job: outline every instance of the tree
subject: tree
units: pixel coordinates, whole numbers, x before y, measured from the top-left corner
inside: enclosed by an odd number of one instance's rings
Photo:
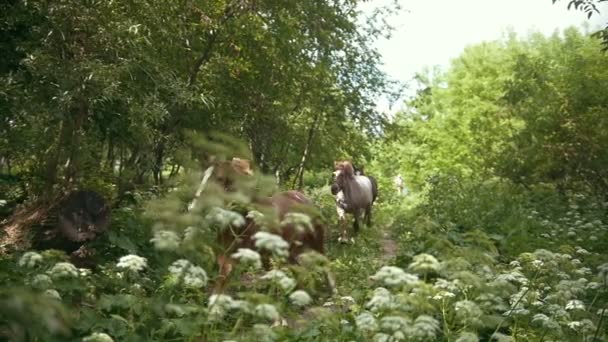
[[[569,0],[568,5],[568,9],[573,8],[582,11],[586,14],[588,19],[592,17],[592,15],[596,14],[600,14],[598,7],[602,2],[606,2],[608,0]],[[593,35],[603,40],[604,51],[608,50],[608,22],[604,29],[597,32]],[[554,5],[558,0],[552,0]]]
[[[543,183],[553,184],[560,189],[586,189],[598,194],[606,194],[608,177],[603,166],[608,160],[600,148],[608,142],[606,117],[608,98],[604,90],[608,85],[608,75],[605,68],[606,55],[599,50],[599,40],[581,34],[575,29],[567,29],[562,34],[545,37],[541,34],[532,34],[526,39],[519,39],[513,35],[504,41],[479,44],[466,49],[445,73],[421,77],[424,87],[400,114],[391,129],[389,137],[379,148],[380,159],[394,161],[413,186],[420,187],[434,175],[449,175],[484,180],[497,177],[528,186]]]
[[[63,0],[54,2],[34,1],[11,1],[2,5],[2,47],[3,53],[0,74],[0,109],[3,113],[0,125],[0,154],[4,165],[27,178],[29,192],[51,198],[66,188],[92,186],[112,196],[152,181],[160,186],[165,177],[181,167],[180,156],[187,145],[187,130],[206,134],[216,130],[247,141],[256,161],[264,172],[279,172],[286,179],[296,174],[300,178],[305,167],[320,168],[328,165],[331,155],[350,148],[348,137],[360,129],[372,133],[383,121],[374,109],[373,98],[388,87],[385,75],[377,68],[379,57],[370,42],[389,29],[373,19],[361,27],[357,1],[292,2],[260,1],[184,1],[168,4],[163,1],[142,1],[120,2]],[[366,143],[356,145],[365,153]]]

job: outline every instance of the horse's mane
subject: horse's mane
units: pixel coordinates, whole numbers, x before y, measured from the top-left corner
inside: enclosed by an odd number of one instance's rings
[[[360,187],[357,183],[355,179],[355,174],[353,164],[349,161],[340,161],[335,163],[335,167],[337,171],[341,171],[337,177],[336,181],[343,191],[345,199],[349,206],[353,206],[355,208],[362,208],[364,201],[364,196]]]
[[[345,177],[351,179],[354,177],[355,173],[354,168],[351,162],[347,161],[338,161],[340,162],[335,162],[335,169],[341,171],[341,174]]]

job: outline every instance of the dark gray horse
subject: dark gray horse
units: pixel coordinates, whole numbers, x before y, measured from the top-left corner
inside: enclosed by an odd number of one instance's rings
[[[351,213],[354,217],[354,233],[357,234],[359,230],[359,219],[364,213],[367,226],[371,225],[372,207],[378,193],[378,188],[376,180],[372,177],[356,174],[352,164],[348,161],[335,162],[335,169],[334,174],[335,178],[331,188],[332,193],[336,196],[338,214],[341,232],[339,239],[340,243],[348,241],[346,223],[346,213]],[[351,242],[354,242],[354,238],[351,238]]]

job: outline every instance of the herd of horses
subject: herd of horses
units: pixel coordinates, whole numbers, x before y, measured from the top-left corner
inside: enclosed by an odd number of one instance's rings
[[[359,222],[362,218],[369,227],[371,223],[372,207],[378,195],[378,187],[375,179],[364,174],[362,169],[356,169],[350,161],[340,161],[334,163],[333,181],[331,187],[331,192],[335,197],[340,233],[338,241],[344,243],[349,241],[354,244],[354,237],[348,238],[348,224],[347,213],[354,217],[353,229],[355,236],[359,231]],[[254,235],[263,229],[247,212],[241,212],[246,221],[244,225],[218,231],[217,237],[219,249],[217,255],[220,275],[214,289],[215,293],[224,291],[234,261],[230,256],[240,248],[256,249]],[[312,229],[299,229],[295,223],[284,223],[270,230],[281,237],[289,244],[288,262],[297,264],[298,256],[309,250],[324,254],[325,235],[327,229],[324,219],[317,215],[312,215],[311,220]],[[269,197],[261,196],[252,198],[252,205],[259,207],[272,210],[277,214],[279,222],[283,221],[289,213],[308,213],[315,212],[315,204],[304,193],[294,190],[290,190],[277,193]],[[233,185],[237,177],[247,177],[253,174],[249,160],[234,158],[230,161],[217,164],[213,173],[212,180],[216,182],[228,192],[235,191]],[[268,267],[268,255],[262,251],[258,251],[262,256],[265,266]],[[335,290],[331,277],[328,273],[328,278],[330,285]]]

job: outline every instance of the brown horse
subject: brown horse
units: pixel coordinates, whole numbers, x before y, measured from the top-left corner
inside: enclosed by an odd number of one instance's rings
[[[297,263],[297,256],[308,250],[313,250],[324,255],[324,239],[325,227],[320,217],[314,214],[315,210],[313,203],[303,194],[297,191],[285,191],[269,197],[252,197],[252,204],[264,212],[275,212],[279,223],[283,221],[288,213],[298,212],[311,215],[312,230],[300,230],[293,224],[282,224],[269,231],[280,236],[289,243],[289,251],[288,262]],[[245,224],[239,227],[232,227],[218,231],[217,239],[220,247],[217,259],[220,270],[220,275],[213,292],[223,292],[233,267],[234,260],[229,256],[241,248],[257,249],[253,237],[262,228],[244,211],[239,213],[245,218]],[[233,191],[234,176],[252,175],[249,161],[235,158],[228,164],[219,165],[216,172],[216,179],[221,182],[227,192]],[[268,267],[268,255],[261,252],[265,266]]]
[[[337,199],[337,209],[341,231],[340,242],[344,242],[348,241],[346,226],[346,213],[351,213],[354,217],[354,223],[353,227],[356,236],[359,230],[359,220],[361,215],[365,214],[365,219],[367,226],[371,225],[372,207],[378,193],[378,188],[376,180],[372,177],[361,175],[357,175],[351,162],[347,161],[335,162],[334,183],[331,188],[332,194],[336,195]],[[351,238],[351,242],[354,242],[354,238]]]

